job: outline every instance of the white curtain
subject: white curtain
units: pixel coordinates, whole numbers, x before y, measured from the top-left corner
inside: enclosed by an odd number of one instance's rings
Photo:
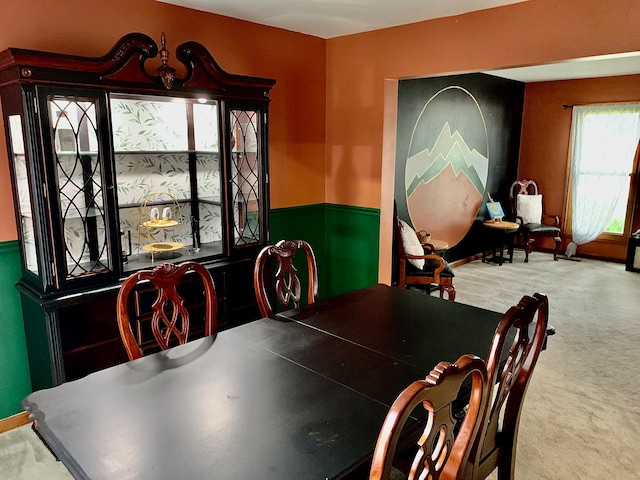
[[[572,112],[572,168],[571,172],[572,192],[572,241],[567,248],[566,255],[570,257],[575,253],[577,246],[595,240],[610,223],[621,192],[627,192],[634,157],[640,135],[640,103],[622,104],[574,106]]]

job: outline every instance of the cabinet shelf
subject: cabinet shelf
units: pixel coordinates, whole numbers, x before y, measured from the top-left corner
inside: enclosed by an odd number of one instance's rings
[[[219,196],[213,196],[209,197],[205,196],[203,196],[198,199],[202,203],[207,203],[213,205],[219,205],[221,204],[221,200]]]
[[[186,149],[184,150],[116,150],[114,155],[158,155],[160,154],[177,155],[184,154],[182,155],[194,154],[198,155],[200,154],[204,155],[219,154],[219,150],[192,150]]]
[[[76,155],[83,156],[98,156],[98,152],[92,151],[79,151],[81,152],[73,151],[56,151],[56,155],[59,156],[78,156]]]
[[[71,208],[68,206],[63,206],[62,213],[63,211],[63,217],[65,220],[87,218],[94,218],[101,217],[105,212],[101,209],[92,207],[90,208],[83,208],[81,209]],[[80,212],[77,210],[83,210]]]
[[[173,220],[150,220],[142,223],[143,226],[149,228],[169,228],[174,227],[181,224],[179,221]]]
[[[154,243],[147,244],[142,247],[143,250],[153,253],[169,252],[177,250],[184,248],[184,244],[177,242],[158,242]]]
[[[144,201],[140,202],[123,203],[119,204],[119,208],[121,209],[134,208],[138,208],[144,206],[149,206],[149,207],[162,205],[166,205],[174,201],[160,200],[157,201],[150,201],[145,204]],[[174,202],[182,204],[192,202],[193,200],[189,198],[181,199],[177,198]],[[199,200],[202,201],[202,199]]]

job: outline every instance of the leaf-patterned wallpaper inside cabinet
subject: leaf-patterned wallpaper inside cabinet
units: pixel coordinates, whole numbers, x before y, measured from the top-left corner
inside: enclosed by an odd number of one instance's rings
[[[117,154],[115,158],[118,198],[120,205],[142,203],[147,195],[153,192],[165,192],[180,200],[189,199],[190,193],[188,154],[161,153],[153,154]]]
[[[111,98],[111,108],[115,151],[183,151],[188,149],[187,125],[186,104],[177,102],[137,100],[117,98]]]

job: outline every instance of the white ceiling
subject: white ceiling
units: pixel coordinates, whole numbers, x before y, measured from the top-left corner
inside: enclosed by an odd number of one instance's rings
[[[502,77],[525,82],[534,82],[571,79],[603,77],[640,73],[640,52],[632,52],[628,53],[588,57],[550,64],[506,69],[483,72]]]
[[[353,34],[437,18],[450,16],[522,2],[527,0],[156,0],[162,2],[185,7],[324,38]],[[552,64],[488,71],[486,73],[525,82],[530,82],[599,77],[640,73],[640,51],[630,53],[578,59]]]
[[[528,0],[157,0],[162,2],[218,14],[324,38],[346,35],[444,17],[511,4],[519,3]]]

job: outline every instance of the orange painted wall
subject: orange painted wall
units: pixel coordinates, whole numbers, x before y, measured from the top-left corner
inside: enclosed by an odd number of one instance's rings
[[[564,109],[561,105],[573,105],[640,101],[640,75],[602,78],[532,83],[525,85],[525,101],[520,158],[519,178],[535,178],[545,196],[545,210],[550,214],[564,215],[567,198],[565,184],[568,176],[570,131],[571,125],[571,109]],[[617,242],[609,240],[598,240],[579,247],[579,253],[593,255],[610,259],[625,260],[628,239],[623,238]],[[563,245],[571,240],[567,237]],[[551,247],[550,240],[546,246]]]
[[[381,233],[391,231],[390,201],[393,187],[394,138],[389,129],[395,129],[394,116],[384,98],[391,102],[396,79],[469,72],[504,67],[538,64],[586,56],[640,50],[640,31],[637,27],[640,7],[638,0],[532,0],[496,9],[326,40],[146,0],[115,0],[108,2],[25,0],[5,5],[0,20],[0,49],[13,46],[88,55],[103,55],[122,34],[137,30],[157,37],[164,30],[171,46],[191,39],[205,44],[226,71],[275,78],[278,82],[272,93],[270,133],[271,189],[273,208],[327,202],[381,209]],[[10,193],[4,137],[0,134],[0,201],[7,206]],[[16,239],[13,215],[9,209],[0,209],[0,241]],[[388,276],[385,265],[390,264],[390,235],[381,235],[381,280]],[[528,168],[524,159],[522,169]]]
[[[140,32],[150,35],[159,42],[161,32],[165,31],[170,49],[186,41],[195,40],[207,47],[221,67],[231,73],[252,75],[276,79],[270,110],[270,160],[271,202],[273,208],[325,202],[324,174],[325,150],[325,71],[326,43],[323,39],[148,0],[111,0],[107,2],[89,2],[82,0],[22,0],[18,2],[3,1],[0,23],[0,50],[10,47],[24,48],[91,56],[104,55],[122,35],[132,32]],[[4,134],[0,134],[0,204],[7,207],[0,209],[0,242],[17,239],[12,203]]]
[[[636,24],[640,14],[640,3],[636,0],[562,0],[532,0],[522,3],[468,14],[327,40],[327,95],[326,202],[381,208],[380,265],[379,280],[385,282],[390,278],[391,250],[390,235],[392,202],[381,202],[381,198],[392,198],[393,177],[385,174],[388,162],[395,162],[394,145],[390,145],[384,132],[392,126],[387,119],[392,118],[385,109],[385,84],[390,80],[479,71],[498,68],[531,65],[587,56],[640,50],[640,30]]]

